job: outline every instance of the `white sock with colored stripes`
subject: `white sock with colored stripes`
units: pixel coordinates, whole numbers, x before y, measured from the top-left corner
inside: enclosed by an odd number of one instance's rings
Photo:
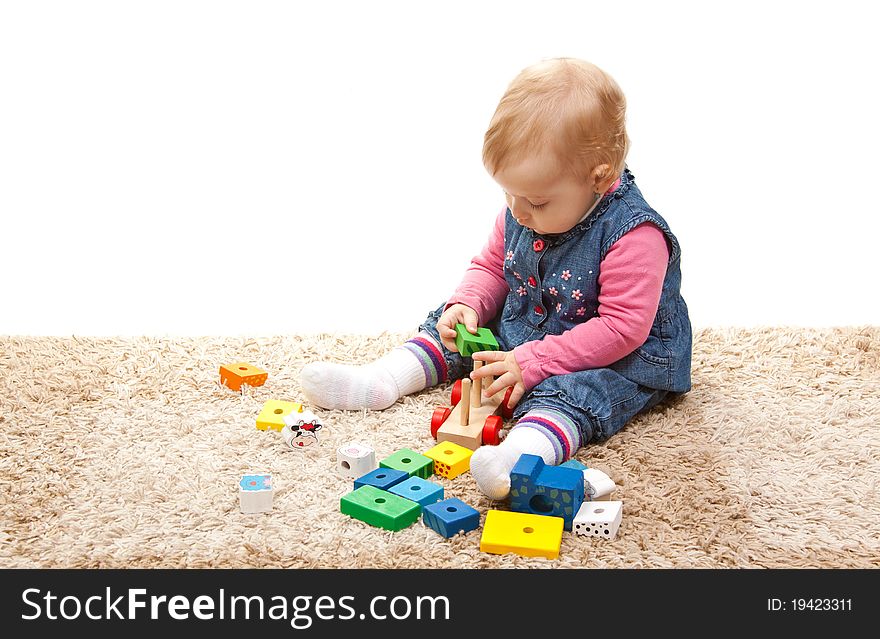
[[[439,376],[435,368],[431,368],[431,362],[436,361],[419,351],[434,348],[440,354],[440,348],[429,335],[422,333],[403,345],[395,348],[373,363],[359,366],[322,362],[310,363],[303,368],[300,377],[301,386],[306,397],[312,404],[327,409],[354,410],[382,410],[391,406],[401,397],[425,389],[430,383],[437,384],[445,374],[445,368]]]

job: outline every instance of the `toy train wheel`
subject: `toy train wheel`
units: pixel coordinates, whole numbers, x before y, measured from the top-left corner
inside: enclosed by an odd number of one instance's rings
[[[502,415],[504,419],[511,419],[513,415],[513,408],[508,405],[511,396],[513,391],[513,387],[509,387],[506,392],[501,404],[502,411]]]
[[[483,427],[482,436],[482,445],[498,445],[501,440],[500,435],[503,425],[503,421],[500,415],[491,415],[486,420]]]
[[[451,396],[451,403],[453,407],[457,405],[461,399],[462,389],[462,380],[460,379],[454,383]]]
[[[433,438],[437,439],[437,433],[440,427],[445,421],[451,413],[451,408],[442,407],[435,409],[432,417],[430,431]]]

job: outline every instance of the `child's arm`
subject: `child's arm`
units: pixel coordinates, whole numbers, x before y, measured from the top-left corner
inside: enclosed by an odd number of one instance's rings
[[[664,233],[652,223],[644,223],[624,235],[609,250],[600,265],[599,282],[600,286],[598,316],[559,335],[528,342],[514,349],[515,358],[522,371],[523,383],[528,390],[550,376],[607,366],[621,359],[632,352],[646,341],[657,312],[669,256],[669,252]]]
[[[503,268],[504,262],[504,238],[505,218],[507,207],[505,206],[497,217],[491,233],[486,244],[480,253],[474,257],[461,282],[447,303],[447,307],[457,303],[465,304],[476,311],[478,315],[478,324],[482,325],[495,316],[498,310],[504,302],[510,290],[504,276]]]

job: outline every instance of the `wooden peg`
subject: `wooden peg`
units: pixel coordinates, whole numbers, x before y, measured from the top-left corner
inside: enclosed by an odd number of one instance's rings
[[[483,388],[482,379],[479,379],[474,381],[471,391],[470,398],[471,407],[480,408],[482,401],[481,397]],[[474,360],[474,371],[478,370],[483,364],[483,362],[479,360]]]
[[[469,399],[471,395],[472,388],[472,384],[470,379],[466,377],[462,381],[462,385],[461,392],[462,398],[459,403],[461,407],[460,418],[460,426],[466,426],[469,424],[469,413],[470,403]]]

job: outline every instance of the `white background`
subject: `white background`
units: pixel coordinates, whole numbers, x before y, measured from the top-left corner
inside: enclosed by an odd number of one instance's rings
[[[649,202],[664,215],[683,244],[683,290],[695,325],[832,325],[880,323],[878,251],[878,19],[872,2],[691,2],[288,2],[156,1],[0,2],[0,205],[3,270],[0,334],[264,334],[337,331],[356,333],[410,330],[451,293],[472,257],[482,246],[504,199],[481,163],[482,135],[507,84],[525,66],[548,57],[573,56],[589,59],[614,75],[629,99],[630,166]]]

